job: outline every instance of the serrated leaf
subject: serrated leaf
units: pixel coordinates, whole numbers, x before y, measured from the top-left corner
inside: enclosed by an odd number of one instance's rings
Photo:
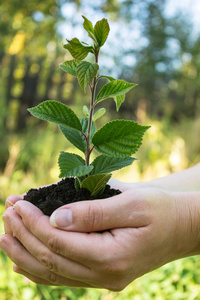
[[[93,167],[94,166],[86,166],[85,163],[84,159],[78,155],[70,153],[65,152],[61,152],[59,158],[58,162],[60,170],[60,174],[59,177],[79,177],[88,174],[92,171]]]
[[[125,98],[125,94],[120,95],[116,96],[113,97],[116,104],[116,110],[118,111],[122,103],[124,102]]]
[[[119,96],[124,94],[131,90],[131,89],[137,85],[138,84],[131,83],[121,80],[113,80],[106,84],[105,84],[99,92],[96,98],[95,104],[108,98],[113,97]]]
[[[111,177],[112,174],[97,174],[93,175],[89,175],[86,179],[83,180],[81,184],[81,188],[85,188],[89,190],[91,194],[91,196],[96,196],[102,194],[104,190],[107,183]]]
[[[76,68],[80,62],[80,60],[73,60],[69,61],[66,61],[60,64],[59,65],[62,70],[72,75],[73,76],[77,77],[76,70]]]
[[[86,87],[90,84],[91,84],[93,79],[96,75],[98,71],[99,67],[97,63],[92,63],[85,61],[83,61],[77,66],[76,71],[79,83],[85,93],[85,91]]]
[[[114,171],[122,168],[132,164],[134,160],[136,160],[135,158],[129,157],[125,157],[121,158],[117,157],[111,157],[103,155],[99,155],[92,163],[91,165],[95,166],[94,167],[92,171],[91,175],[96,174],[106,173],[110,173]]]
[[[125,94],[121,94],[123,95],[118,95],[113,97],[116,104],[116,110],[118,111],[122,103],[124,102],[125,98]],[[115,81],[116,79],[110,76],[103,75],[99,77],[104,78],[105,78],[109,80],[110,81]]]
[[[105,108],[100,108],[93,116],[92,120],[94,121],[94,122],[105,114],[106,110]]]
[[[108,36],[110,29],[108,22],[104,17],[103,19],[97,22],[94,27],[94,33],[98,43],[98,46],[101,47],[103,46]]]
[[[28,109],[29,112],[34,116],[38,118],[43,120],[52,122],[57,124],[60,125],[71,128],[75,130],[82,131],[82,127],[79,119],[76,115],[69,107],[62,103],[52,100],[48,100],[41,103],[35,107]]]
[[[108,156],[119,157],[126,157],[131,155],[135,153],[141,145],[144,132],[150,127],[148,126],[142,126],[133,121],[121,120],[116,120],[111,122],[110,122],[105,125],[99,130],[94,134],[92,141],[97,151]]]
[[[63,47],[68,50],[73,57],[74,58],[78,60],[83,60],[91,51],[93,54],[93,48],[90,46],[86,46],[81,43],[77,38],[73,38],[72,40],[67,40],[68,42],[68,44],[65,44]]]
[[[80,133],[82,132],[78,132],[69,128],[63,127],[64,126],[59,126],[60,129],[65,136],[74,146],[80,150],[85,154],[86,150],[86,142],[84,136]],[[88,118],[81,118],[79,119],[82,127],[82,131],[87,135],[88,123]],[[94,121],[92,122],[91,130],[90,139],[91,140],[96,130]]]
[[[91,21],[90,21],[84,16],[82,16],[84,20],[83,26],[86,31],[87,31],[90,38],[92,38],[95,43],[96,45],[97,43],[97,41],[94,33],[94,29],[92,24]]]

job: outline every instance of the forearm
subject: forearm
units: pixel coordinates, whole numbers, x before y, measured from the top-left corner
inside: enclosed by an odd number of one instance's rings
[[[160,188],[170,192],[173,191],[181,192],[200,191],[200,163],[198,163],[198,164],[192,167],[179,172],[173,173],[164,177],[159,178],[144,182],[128,183],[122,182],[112,178],[109,183],[110,183],[113,188],[118,188],[122,191],[124,191],[128,189],[137,188],[149,188],[151,187],[156,188]]]
[[[183,191],[200,191],[200,163],[198,163],[198,164],[192,167],[179,172],[173,173],[164,177],[152,180],[147,183],[148,184],[165,189],[165,190],[185,192]]]

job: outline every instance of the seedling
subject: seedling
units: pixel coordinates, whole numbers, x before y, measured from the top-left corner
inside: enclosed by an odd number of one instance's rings
[[[49,121],[58,124],[61,131],[68,140],[70,142],[84,154],[84,158],[76,154],[65,152],[60,153],[58,161],[61,178],[74,177],[76,189],[85,188],[89,190],[92,196],[98,196],[103,192],[108,181],[111,177],[111,172],[132,164],[135,158],[131,157],[138,149],[141,145],[143,136],[149,126],[142,126],[133,121],[127,120],[115,120],[107,123],[96,132],[95,122],[106,112],[105,108],[96,109],[100,102],[109,98],[113,98],[116,104],[117,112],[125,99],[125,94],[137,85],[123,80],[117,80],[112,77],[99,74],[99,68],[98,61],[100,49],[106,41],[110,30],[108,22],[105,18],[97,22],[94,27],[87,18],[83,16],[84,21],[83,25],[94,45],[89,45],[83,42],[80,42],[78,38],[69,39],[64,46],[70,53],[73,59],[60,64],[61,69],[66,72],[77,78],[80,85],[85,93],[88,87],[90,91],[90,100],[89,109],[85,104],[83,107],[84,118],[79,118],[72,109],[62,103],[52,100],[45,101],[35,107],[28,109],[31,114],[40,119]],[[105,78],[109,81],[101,87],[100,91],[96,94],[96,88],[101,78]],[[101,154],[90,163],[90,158],[91,154],[94,149]],[[94,57],[94,62],[84,60],[91,52]]]

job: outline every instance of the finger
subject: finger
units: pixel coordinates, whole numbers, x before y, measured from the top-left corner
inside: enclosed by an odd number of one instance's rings
[[[99,233],[91,233],[67,232],[58,229],[51,226],[49,221],[49,217],[45,216],[39,209],[30,203],[26,201],[18,201],[15,207],[15,211],[21,216],[23,223],[30,232],[47,246],[51,251],[60,255],[89,267],[93,262],[97,263],[102,261],[102,253],[108,250],[109,246],[108,239],[113,240],[114,239],[113,235],[109,232]]]
[[[11,225],[10,222],[11,221],[3,216],[5,215],[2,215],[3,222],[4,228],[5,235],[6,234],[13,235],[10,225]]]
[[[123,193],[119,195],[106,199],[100,200],[84,201],[63,206],[60,208],[54,211],[50,218],[50,222],[52,226],[60,228],[64,230],[84,232],[100,231],[110,229],[128,227],[140,227],[145,226],[149,224],[149,219],[145,211],[144,200],[140,192],[135,191],[135,194],[133,194],[133,190],[128,190]]]
[[[48,270],[28,252],[19,242],[16,238],[6,235],[2,235],[0,238],[0,247],[5,254],[20,268],[17,270],[23,270],[23,275],[31,279],[30,277],[35,278],[35,277],[42,281],[46,282],[51,285],[65,285],[77,287],[82,286],[90,286],[89,284],[80,281],[72,280],[56,274]]]
[[[37,284],[43,285],[54,286],[61,286],[78,287],[90,287],[94,288],[94,287],[86,283],[78,282],[74,283],[76,282],[71,283],[73,282],[62,284],[52,284],[52,282],[47,281],[41,278],[35,276],[27,272],[16,265],[14,265],[13,268],[14,272],[18,273],[19,274],[23,275],[32,281]]]
[[[18,266],[14,264],[13,266],[13,270],[14,272],[22,275],[26,277],[32,281],[37,284],[48,285],[48,286],[52,285],[52,283],[41,278],[35,276],[29,273],[22,269]],[[53,285],[56,286],[56,284]]]
[[[11,195],[9,196],[8,196],[5,203],[5,207],[6,209],[11,206],[15,206],[14,205],[17,201],[22,200],[22,197],[20,196],[15,195]]]
[[[10,227],[7,223],[4,222],[4,230],[5,234],[13,235],[13,233]]]
[[[79,263],[70,260],[54,253],[42,242],[33,235],[24,225],[22,221],[20,216],[12,209],[8,209],[4,214],[11,220],[11,227],[13,234],[24,246],[31,254],[39,260],[44,267],[53,272],[57,274],[61,275],[65,274],[67,278],[70,278],[78,280],[85,279],[83,280],[88,280],[93,279],[94,275],[89,268]]]

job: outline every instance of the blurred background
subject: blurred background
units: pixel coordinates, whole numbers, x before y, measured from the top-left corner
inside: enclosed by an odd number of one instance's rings
[[[83,94],[76,80],[58,67],[59,63],[71,58],[63,46],[65,39],[76,37],[88,43],[88,36],[82,27],[83,19],[80,15],[84,15],[94,23],[104,17],[108,19],[111,30],[106,44],[103,46],[99,61],[101,74],[107,75],[137,83],[137,87],[129,92],[118,113],[116,113],[113,99],[102,103],[107,109],[106,115],[98,123],[99,128],[104,122],[118,118],[130,119],[151,127],[145,135],[143,144],[136,156],[140,160],[124,170],[115,172],[112,177],[125,181],[135,181],[148,180],[187,168],[199,162],[200,158],[200,6],[199,0],[131,0],[114,0],[78,1],[51,0],[47,1],[33,0],[26,1],[6,0],[0,4],[0,212],[3,213],[5,198],[10,194],[20,194],[32,188],[57,181],[59,172],[56,161],[60,150],[74,151],[55,125],[39,121],[29,115],[26,109],[48,99],[57,100],[70,106],[82,118],[82,106],[88,103],[88,94]],[[75,299],[82,300],[129,299],[133,300],[164,299],[200,299],[200,259],[196,257],[183,259],[169,264],[138,279],[122,292],[118,293],[94,289],[90,290],[39,286],[12,272],[12,264],[1,251],[0,256],[0,299],[5,300]],[[0,233],[4,232],[0,222]]]

